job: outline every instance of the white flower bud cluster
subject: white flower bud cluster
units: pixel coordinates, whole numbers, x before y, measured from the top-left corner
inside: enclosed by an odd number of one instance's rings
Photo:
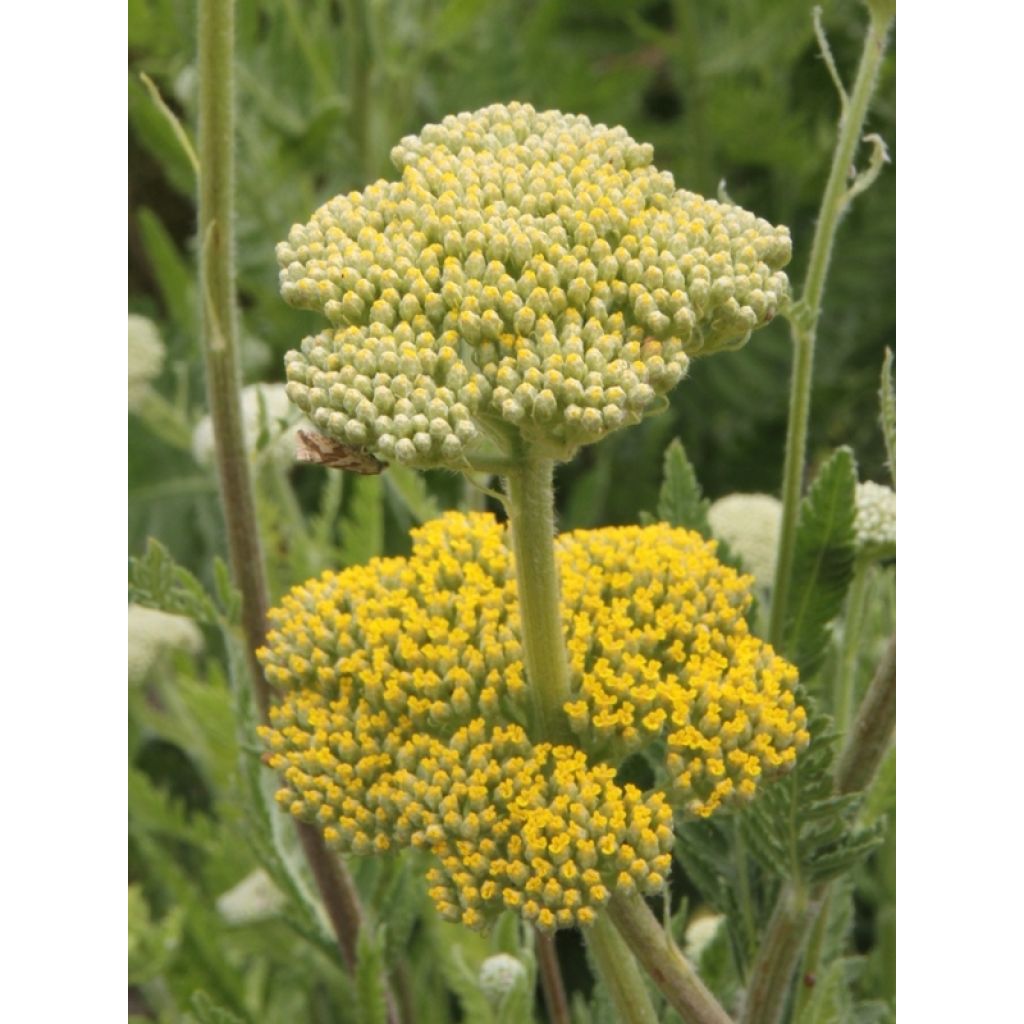
[[[128,403],[129,411],[138,412],[152,381],[162,372],[165,359],[165,347],[157,326],[149,319],[140,315],[128,314]]]
[[[515,988],[527,980],[527,970],[522,961],[506,953],[500,953],[489,957],[481,964],[478,977],[480,989],[491,1002],[497,1004]]]
[[[726,542],[732,551],[739,555],[745,568],[753,575],[759,588],[771,588],[776,566],[777,548],[782,516],[782,503],[772,495],[734,493],[715,501],[708,509],[708,521],[715,536]]]
[[[284,386],[280,384],[257,383],[243,388],[241,394],[242,427],[248,454],[254,453],[262,432],[266,429],[268,440],[266,451],[269,458],[288,465],[294,458],[298,425],[292,422],[282,427],[281,422],[293,420],[293,410]],[[193,429],[192,450],[196,462],[204,466],[212,466],[215,458],[214,430],[211,416],[207,413]]]
[[[868,481],[857,485],[855,499],[856,508],[854,525],[856,550],[860,553],[879,558],[891,557],[895,554],[896,538],[896,493],[887,486]]]
[[[774,315],[789,286],[782,268],[791,256],[790,233],[744,211],[676,188],[671,175],[652,167],[652,147],[638,144],[620,127],[593,126],[587,118],[514,103],[449,117],[396,145],[391,156],[403,177],[332,199],[277,247],[283,295],[293,305],[322,311],[333,325],[287,356],[289,394],[323,432],[386,458],[419,466],[458,465],[488,424],[505,423],[529,442],[560,458],[658,409],[661,397],[685,375],[690,356],[739,346]]]
[[[199,627],[189,618],[136,604],[128,604],[128,675],[130,684],[142,683],[164,655],[176,650],[195,655],[203,649],[203,638]]]

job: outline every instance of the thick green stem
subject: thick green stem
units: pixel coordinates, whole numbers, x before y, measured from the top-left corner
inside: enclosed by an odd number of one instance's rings
[[[609,901],[607,913],[629,947],[673,1008],[678,1012],[687,1024],[731,1024],[730,1018],[690,965],[670,940],[641,897],[616,894]]]
[[[242,597],[242,623],[248,665],[260,714],[265,720],[270,690],[255,653],[265,640],[268,595],[248,457],[245,446],[240,401],[240,376],[237,352],[233,221],[234,175],[234,0],[200,0],[198,9],[199,127],[199,236],[201,241],[200,294],[204,296],[202,333],[209,403],[214,429],[218,473],[232,573]],[[355,888],[343,864],[329,854],[318,832],[309,825],[297,825],[299,836],[346,964],[353,966],[359,926],[359,911]]]
[[[617,1012],[617,1019],[624,1024],[657,1024],[658,1020],[642,976],[633,957],[613,923],[602,913],[593,925],[586,930],[586,941],[601,979],[608,991]]]
[[[836,677],[833,705],[836,731],[843,737],[847,732],[854,704],[858,660],[860,645],[867,608],[867,599],[871,588],[872,564],[858,560],[847,598],[839,670]]]
[[[797,516],[804,474],[813,372],[814,351],[822,299],[838,224],[851,198],[847,186],[847,180],[886,49],[891,19],[872,16],[854,86],[839,123],[838,137],[831,168],[820,210],[801,299],[794,309],[791,328],[794,354],[783,479],[783,515],[773,593],[769,638],[776,647],[782,643],[793,563]]]
[[[525,664],[533,706],[535,738],[558,743],[573,742],[563,707],[569,697],[569,668],[562,621],[559,583],[554,544],[553,462],[527,454],[516,469],[506,477],[507,502],[516,570]]]

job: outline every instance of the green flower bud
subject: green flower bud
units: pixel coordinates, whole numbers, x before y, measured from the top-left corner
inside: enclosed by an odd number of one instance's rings
[[[676,188],[671,176],[652,167],[652,147],[635,143],[622,128],[591,124],[587,118],[514,103],[450,117],[400,141],[391,154],[401,178],[332,199],[278,246],[282,294],[291,304],[321,310],[334,326],[287,356],[290,397],[322,428],[317,410],[357,358],[361,375],[424,376],[464,408],[446,417],[469,454],[486,440],[475,424],[480,417],[503,420],[537,450],[557,459],[659,410],[662,397],[685,375],[691,356],[736,348],[774,315],[789,289],[782,267],[790,260],[790,235],[745,211]],[[403,447],[404,461],[417,467],[454,466],[447,434],[429,431],[430,442]],[[623,373],[585,383],[598,392],[585,400],[573,385],[586,375],[566,358],[573,351],[596,373],[618,363],[629,367],[628,402],[599,391],[626,386]],[[523,395],[509,373],[537,369],[536,396]],[[384,456],[374,423],[362,417],[368,450]],[[404,331],[417,341],[409,353],[393,357]],[[351,419],[354,411],[331,400],[331,409]],[[348,443],[345,424],[334,436]],[[323,377],[301,373],[314,365]]]

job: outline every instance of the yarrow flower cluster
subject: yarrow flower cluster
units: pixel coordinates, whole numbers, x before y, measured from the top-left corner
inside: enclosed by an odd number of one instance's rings
[[[181,651],[195,656],[203,650],[203,638],[199,627],[188,617],[170,613],[136,604],[129,604],[127,613],[128,665],[129,683],[142,683],[165,655],[175,651]]]
[[[745,494],[737,493],[728,495],[712,503],[708,510],[708,521],[715,536],[725,541],[733,551],[743,559],[744,566],[750,570],[759,586],[770,587],[775,573],[778,541],[782,517],[782,504],[776,497],[766,494]]]
[[[138,412],[142,406],[153,380],[159,376],[163,368],[166,356],[165,346],[157,327],[149,318],[129,313],[128,318],[127,358],[128,364],[128,406],[130,412]]]
[[[855,518],[854,522],[855,544],[859,553],[868,557],[883,558],[895,555],[896,537],[896,494],[891,488],[871,481],[857,484],[855,495]]]
[[[676,188],[671,175],[652,166],[652,146],[637,143],[620,127],[595,126],[586,118],[514,103],[448,117],[401,141],[391,153],[402,179],[376,183],[328,202],[278,246],[283,296],[292,304],[321,311],[332,324],[286,357],[289,395],[326,435],[412,466],[460,468],[493,437],[517,435],[553,458],[568,458],[574,450],[659,409],[662,396],[684,376],[691,356],[737,347],[774,316],[789,287],[782,269],[791,257],[790,233],[740,209]]]
[[[706,817],[725,802],[750,799],[763,777],[787,769],[808,740],[805,711],[794,701],[795,670],[746,628],[749,579],[720,564],[700,535],[662,525],[577,532],[558,538],[563,613],[572,673],[570,701],[564,707],[579,746],[532,742],[514,568],[505,530],[490,515],[451,513],[414,531],[411,557],[380,559],[297,586],[271,614],[271,631],[259,657],[279,697],[261,734],[284,785],[277,797],[295,816],[317,823],[333,849],[360,854],[416,847],[435,854],[428,890],[442,916],[485,928],[500,910],[512,907],[543,930],[591,923],[613,892],[659,892],[671,863],[673,807]],[[645,792],[618,779],[616,766],[632,752],[653,744],[663,751],[658,787]]]

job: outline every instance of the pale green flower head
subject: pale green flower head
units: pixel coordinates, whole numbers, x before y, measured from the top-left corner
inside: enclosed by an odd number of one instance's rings
[[[128,403],[129,411],[139,411],[152,382],[162,371],[166,355],[164,343],[155,324],[147,318],[139,315],[128,314]]]
[[[480,987],[483,992],[492,1003],[498,1004],[517,986],[525,983],[527,976],[527,970],[524,964],[514,956],[504,953],[500,953],[487,958],[481,965],[478,978]]]
[[[714,535],[727,543],[732,551],[739,555],[745,568],[753,574],[759,587],[766,588],[772,585],[776,565],[778,540],[782,516],[782,503],[772,495],[754,493],[750,494],[735,493],[717,500],[708,509],[708,520]]]
[[[855,498],[856,508],[854,524],[856,550],[864,557],[882,559],[894,557],[896,548],[896,494],[891,488],[871,481],[857,484]]]
[[[284,386],[280,384],[257,383],[243,388],[241,392],[242,425],[246,448],[250,455],[256,452],[257,444],[264,432],[267,440],[266,456],[280,463],[289,463],[294,459],[298,426],[293,421],[293,409]],[[192,442],[193,455],[199,465],[212,466],[215,458],[214,430],[211,416],[207,414],[197,424],[193,431]]]
[[[162,657],[174,651],[181,651],[194,655],[203,649],[203,637],[199,628],[190,618],[135,604],[128,604],[128,670],[129,682],[135,684],[143,682]]]
[[[685,376],[691,357],[739,347],[776,313],[788,290],[789,232],[739,208],[678,189],[671,175],[652,166],[653,147],[635,142],[622,127],[595,126],[587,118],[513,103],[449,117],[401,141],[391,153],[401,177],[332,199],[277,247],[283,297],[293,305],[322,311],[331,325],[286,356],[289,396],[330,438],[412,466],[466,468],[474,455],[526,445],[548,457],[567,459],[575,450],[664,407],[664,395]]]

